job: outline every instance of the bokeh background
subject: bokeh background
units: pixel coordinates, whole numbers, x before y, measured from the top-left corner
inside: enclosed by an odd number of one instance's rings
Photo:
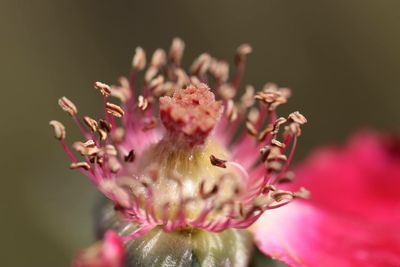
[[[135,46],[142,45],[149,53],[160,46],[167,49],[173,36],[181,36],[187,43],[185,62],[187,66],[198,53],[207,51],[219,58],[231,58],[237,46],[245,41],[253,45],[254,53],[249,57],[245,81],[259,87],[265,82],[272,81],[295,90],[287,110],[301,110],[310,120],[302,136],[297,160],[301,160],[311,149],[321,144],[342,142],[355,129],[368,127],[385,130],[400,130],[400,0],[336,0],[332,1],[310,0],[295,1],[291,0],[201,0],[164,1],[40,0],[34,1],[0,0],[0,34],[1,128],[0,133],[1,191],[0,248],[1,266],[12,267],[23,266],[58,267],[69,266],[73,254],[93,241],[92,212],[98,195],[85,178],[69,170],[67,159],[54,139],[48,121],[55,118],[68,122],[68,116],[59,110],[56,99],[67,94],[84,113],[95,115],[100,109],[98,94],[92,89],[92,83],[98,79],[112,84],[121,74],[127,74]],[[68,133],[70,140],[77,138],[77,133],[72,129]],[[65,123],[71,129],[72,123]]]

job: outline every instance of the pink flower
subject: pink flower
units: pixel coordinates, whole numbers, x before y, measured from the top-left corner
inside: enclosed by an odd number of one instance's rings
[[[142,48],[137,48],[132,63],[130,78],[120,78],[118,86],[111,86],[98,81],[93,86],[103,95],[104,115],[96,120],[88,116],[78,117],[78,109],[68,98],[62,97],[59,101],[60,107],[70,115],[81,131],[84,139],[72,144],[73,151],[65,142],[66,134],[65,127],[59,121],[51,121],[56,136],[72,162],[70,168],[79,170],[108,198],[112,201],[121,221],[135,227],[135,231],[119,231],[123,241],[128,242],[144,235],[150,231],[161,228],[165,232],[193,229],[208,232],[219,232],[229,229],[245,229],[254,223],[263,213],[286,205],[296,198],[307,196],[307,191],[301,187],[292,191],[279,189],[280,183],[291,180],[292,174],[288,170],[302,126],[307,121],[298,111],[283,117],[277,117],[276,108],[286,103],[290,95],[290,90],[268,83],[256,93],[252,86],[247,86],[243,95],[237,98],[243,74],[246,57],[251,51],[251,47],[245,44],[238,48],[235,59],[236,69],[230,80],[228,64],[205,53],[199,56],[193,63],[188,73],[180,67],[185,43],[177,38],[173,40],[168,56],[161,48],[155,51],[143,77],[138,74],[146,68],[146,55]]]
[[[104,240],[97,243],[88,248],[81,252],[73,263],[73,267],[123,267],[125,258],[124,253],[123,243],[122,242],[116,233],[112,231],[105,232]]]
[[[315,152],[303,163],[296,168],[297,182],[307,187],[311,192],[312,196],[310,200],[297,202],[277,210],[265,213],[254,226],[256,242],[263,252],[287,263],[291,266],[322,266],[326,267],[371,266],[393,267],[400,266],[400,143],[399,137],[390,137],[371,132],[362,132],[352,137],[347,146],[320,148]]]

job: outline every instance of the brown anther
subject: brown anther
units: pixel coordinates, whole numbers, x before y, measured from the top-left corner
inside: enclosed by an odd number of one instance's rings
[[[149,104],[148,99],[141,95],[138,98],[138,108],[143,111],[145,111],[147,108]]]
[[[264,162],[267,158],[269,154],[271,149],[270,146],[267,145],[265,146],[260,149],[261,159]]]
[[[163,87],[164,80],[164,76],[160,75],[158,75],[158,76],[150,81],[149,85],[149,89],[152,91],[156,91],[161,90],[159,89]]]
[[[205,180],[201,181],[199,189],[199,195],[204,199],[210,198],[211,197],[218,193],[219,187],[215,183],[209,192],[205,192]]]
[[[269,112],[270,111],[275,110],[278,106],[286,103],[288,98],[290,97],[290,90],[286,88],[279,88],[274,84],[269,84],[271,83],[264,85],[264,89],[256,94],[255,99],[262,101],[263,103],[267,104]]]
[[[260,113],[259,109],[255,108],[251,108],[247,116],[247,120],[254,124],[256,124],[260,117]]]
[[[286,155],[282,154],[281,152],[281,148],[274,146],[273,145],[270,149],[267,159],[267,161],[271,162],[272,161],[286,161],[287,159]]]
[[[271,193],[271,195],[272,199],[277,202],[287,201],[291,201],[292,200],[294,196],[292,192],[283,190],[276,190]]]
[[[100,119],[99,121],[99,125],[100,129],[101,129],[107,132],[107,133],[111,132],[112,128],[112,124],[107,121],[103,119]]]
[[[300,136],[301,134],[301,129],[299,124],[294,122],[292,123],[290,123],[287,127],[286,125],[284,135],[287,136]]]
[[[151,65],[158,68],[166,63],[166,54],[164,50],[160,48],[158,49],[156,49],[152,56],[151,63]]]
[[[63,97],[59,99],[58,103],[61,108],[65,111],[69,113],[72,117],[73,116],[77,115],[78,111],[76,107],[68,98],[64,97]]]
[[[102,95],[108,97],[111,93],[111,87],[108,85],[104,83],[97,81],[96,83],[95,81],[94,88],[100,91]]]
[[[209,69],[210,73],[214,76],[217,81],[221,82],[225,82],[228,80],[229,76],[229,65],[228,63],[224,61],[220,61],[215,59],[214,58],[211,62],[210,68]]]
[[[293,122],[297,123],[301,125],[305,124],[307,121],[307,119],[301,114],[297,111],[292,113],[288,116],[288,120],[292,121]]]
[[[120,86],[112,86],[111,89],[111,96],[112,96],[119,99],[121,102],[125,103],[131,98],[132,94],[130,87],[129,80],[125,77],[120,77],[119,80]]]
[[[146,55],[144,49],[140,47],[137,47],[135,51],[135,54],[132,61],[132,66],[134,70],[140,71],[144,69],[146,65]]]
[[[122,117],[124,114],[124,110],[119,106],[115,104],[108,102],[106,104],[106,109],[108,113],[116,117]]]
[[[271,161],[273,162],[268,162],[266,163],[267,171],[271,173],[275,173],[280,172],[283,166],[279,161]]]
[[[271,145],[278,147],[282,149],[285,148],[285,145],[281,142],[275,139],[272,139],[271,141]]]
[[[98,153],[99,151],[99,150],[93,140],[88,140],[88,141],[84,143],[82,142],[76,142],[72,145],[74,149],[84,156],[92,156]]]
[[[190,68],[190,72],[193,76],[194,75],[200,76],[205,74],[208,70],[210,66],[211,60],[211,58],[209,54],[205,53],[203,53],[194,61]]]
[[[277,119],[274,123],[274,131],[278,132],[276,131],[278,131],[280,126],[288,121],[285,118],[281,117]]]
[[[190,76],[189,79],[191,85],[197,87],[201,86],[202,84],[202,83],[197,76]]]
[[[96,147],[96,143],[92,140],[88,140],[82,144],[87,148],[92,148]]]
[[[108,160],[108,164],[112,173],[118,173],[121,168],[121,164],[120,163],[117,159],[116,157],[110,157]]]
[[[120,127],[119,127],[115,129],[111,134],[112,141],[118,144],[122,142],[124,140],[125,132],[124,128]]]
[[[279,177],[278,183],[281,184],[288,183],[293,181],[295,177],[295,174],[291,171],[286,172],[280,179]]]
[[[297,192],[293,193],[293,196],[297,198],[309,199],[311,194],[310,191],[303,187],[301,187]]]
[[[278,189],[273,185],[266,185],[263,190],[262,193],[263,194],[267,194],[271,192],[275,191]]]
[[[243,62],[244,61],[246,56],[252,52],[252,47],[248,44],[241,44],[237,49],[235,57],[235,64],[239,64]]]
[[[93,157],[95,163],[97,163],[101,168],[104,164],[104,157]]]
[[[241,106],[242,109],[245,110],[250,107],[254,105],[254,94],[255,90],[253,86],[249,85],[247,85],[245,89],[245,93],[242,95],[240,100]]]
[[[259,134],[258,139],[261,141],[263,141],[266,137],[268,134],[272,133],[274,129],[273,125],[269,124],[268,123],[267,127],[264,128]]]
[[[89,127],[92,132],[96,132],[98,127],[98,125],[97,121],[88,116],[84,116],[83,120],[85,124]]]
[[[133,162],[135,160],[136,156],[135,152],[133,149],[129,151],[128,155],[125,156],[124,159],[126,162]]]
[[[106,131],[102,129],[97,129],[97,132],[101,141],[102,141],[106,140],[108,135]]]
[[[71,169],[77,169],[81,168],[87,171],[91,169],[90,165],[86,162],[73,162],[75,163],[71,163],[70,166]]]
[[[105,153],[110,156],[117,156],[118,152],[116,148],[115,147],[115,146],[109,144],[107,145],[103,148],[104,153]]]
[[[180,68],[178,68],[174,71],[175,77],[176,75],[176,80],[177,88],[182,88],[186,86],[190,81],[188,76],[184,70]]]
[[[151,80],[156,76],[159,71],[160,70],[156,67],[152,66],[150,66],[146,71],[144,78],[146,82],[146,83],[150,83]]]
[[[226,168],[227,167],[226,164],[227,160],[220,159],[218,158],[213,155],[210,156],[210,161],[212,165],[218,167],[222,168]]]
[[[245,212],[244,219],[248,219],[251,216],[257,214],[255,213],[259,213],[263,211],[262,207],[261,207],[257,205],[253,205],[250,209]]]
[[[253,123],[249,121],[246,121],[245,125],[247,130],[249,134],[253,136],[257,136],[258,134],[258,132]]]
[[[182,39],[178,38],[174,38],[172,42],[171,47],[169,53],[169,57],[173,64],[174,63],[176,65],[180,65],[184,50],[185,46],[185,44]]]
[[[154,117],[152,117],[152,118],[144,122],[143,131],[146,131],[151,130],[156,128],[158,124],[157,121],[158,120]]]
[[[218,93],[222,99],[231,99],[235,97],[237,91],[236,90],[233,86],[227,83],[226,83],[222,85],[218,88]]]
[[[64,125],[60,122],[55,120],[51,120],[49,123],[53,128],[55,137],[59,140],[64,140],[66,136],[66,131]]]
[[[233,122],[234,121],[238,118],[238,109],[233,100],[231,98],[227,103],[226,113],[229,120],[229,121]]]

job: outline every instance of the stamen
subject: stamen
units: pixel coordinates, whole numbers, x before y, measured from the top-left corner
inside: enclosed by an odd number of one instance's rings
[[[135,152],[133,149],[129,151],[128,155],[125,156],[124,159],[126,162],[133,162],[135,159],[136,157]]]
[[[301,114],[297,111],[292,113],[288,116],[288,120],[290,120],[297,123],[301,125],[305,124],[307,121],[307,119]]]
[[[141,71],[145,68],[146,64],[146,55],[144,49],[140,47],[137,47],[135,51],[135,54],[132,60],[132,66],[134,70]]]
[[[113,104],[109,102],[107,102],[106,105],[106,109],[108,113],[116,117],[122,117],[124,114],[124,110],[119,106],[115,104]]]
[[[104,83],[97,81],[96,83],[95,81],[94,88],[100,91],[103,96],[107,97],[111,94],[111,90],[110,86]]]
[[[90,165],[86,162],[74,162],[70,164],[70,168],[73,169],[77,169],[81,168],[87,171],[91,169]]]
[[[178,66],[180,65],[184,50],[185,46],[185,43],[179,38],[174,38],[172,42],[171,47],[169,53],[169,57],[172,62],[173,63]]]
[[[53,128],[55,137],[59,140],[64,140],[66,136],[66,131],[64,126],[61,122],[54,120],[53,120],[49,122],[49,126],[50,124]]]
[[[97,121],[87,116],[86,115],[83,119],[84,123],[89,127],[92,132],[96,132],[97,128],[98,128],[98,124]]]
[[[203,53],[194,61],[190,69],[190,71],[192,75],[203,76],[208,70],[210,66],[211,62],[211,58],[209,54],[205,53]]]
[[[99,121],[99,125],[100,129],[101,129],[107,132],[108,133],[112,131],[112,124],[107,121],[103,119],[100,119]]]
[[[78,111],[76,107],[73,103],[73,102],[68,99],[69,98],[63,97],[59,99],[58,103],[61,108],[68,113],[73,117],[77,115]]]
[[[145,111],[147,108],[149,104],[147,99],[145,98],[141,95],[138,98],[138,108],[143,111]]]
[[[227,160],[220,159],[216,157],[213,155],[210,156],[210,161],[212,165],[222,168],[226,168],[226,164]]]

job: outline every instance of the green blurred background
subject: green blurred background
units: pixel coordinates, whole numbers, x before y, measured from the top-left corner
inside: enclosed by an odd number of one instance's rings
[[[281,0],[137,1],[40,0],[36,1],[2,0],[0,4],[1,115],[1,210],[1,241],[0,246],[1,266],[11,267],[18,266],[62,267],[69,266],[72,255],[80,248],[89,245],[93,239],[92,213],[97,194],[87,180],[76,172],[69,171],[67,159],[54,139],[48,121],[55,118],[68,122],[68,117],[57,107],[57,98],[67,94],[84,113],[95,115],[100,109],[99,99],[91,84],[98,79],[112,84],[120,74],[127,74],[135,46],[140,45],[150,52],[159,47],[167,48],[173,36],[181,36],[187,43],[185,64],[189,63],[199,53],[206,51],[217,57],[231,59],[237,45],[249,41],[255,52],[250,56],[245,81],[260,87],[265,81],[272,81],[294,89],[294,95],[286,110],[301,110],[311,121],[304,130],[297,159],[301,159],[315,146],[326,143],[340,142],[355,129],[366,127],[381,129],[399,129],[400,123],[399,99],[400,95],[400,1],[396,0],[300,0]],[[67,133],[72,141],[77,135],[74,129]],[[71,123],[66,123],[67,128],[74,128]]]

